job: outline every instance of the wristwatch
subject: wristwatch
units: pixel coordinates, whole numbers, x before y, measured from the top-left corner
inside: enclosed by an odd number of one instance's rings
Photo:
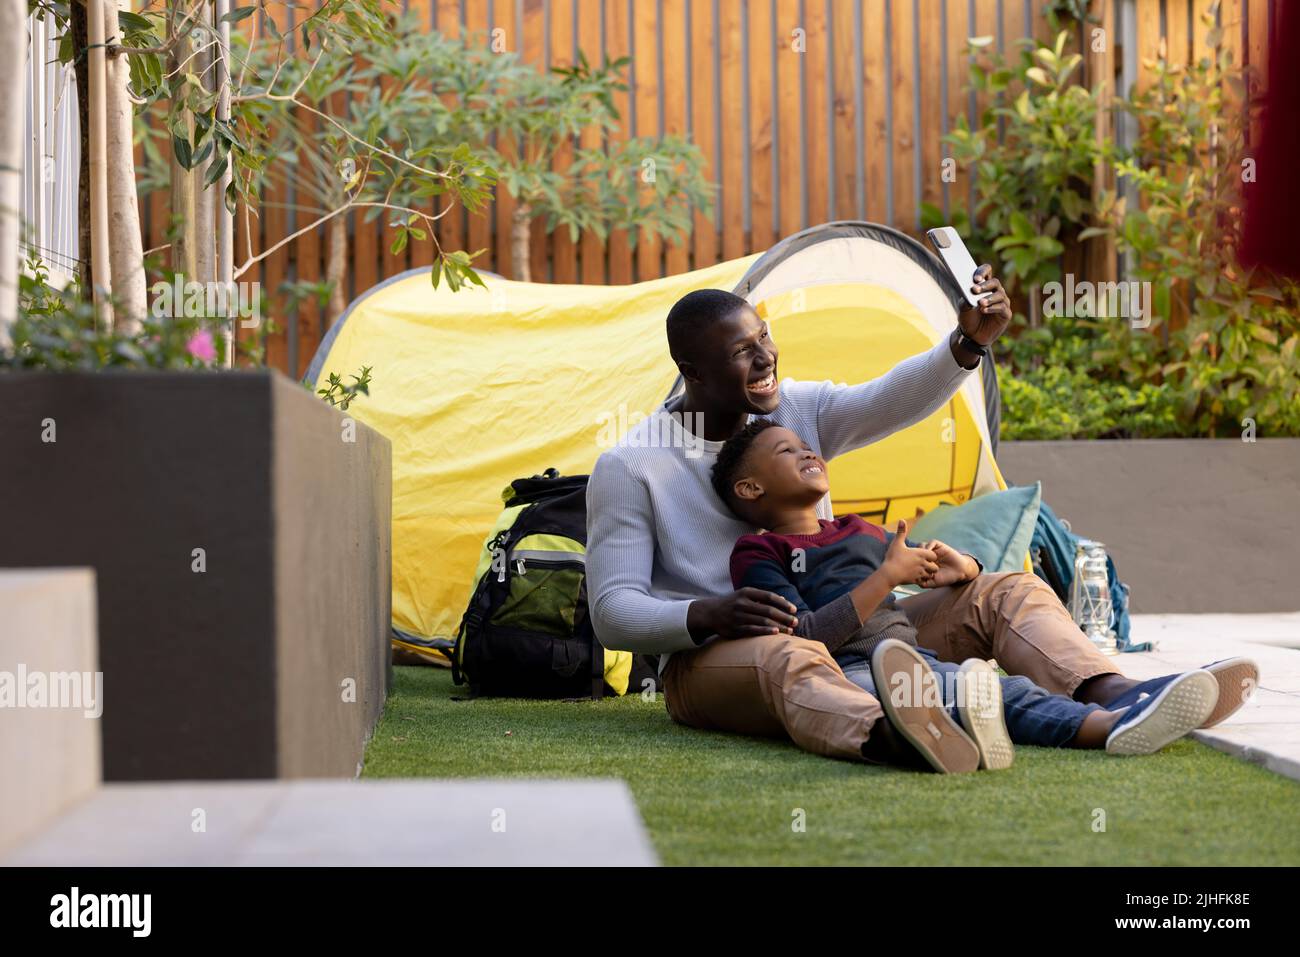
[[[977,355],[982,358],[988,355],[988,348],[969,337],[959,327],[954,330],[955,344],[969,352]]]

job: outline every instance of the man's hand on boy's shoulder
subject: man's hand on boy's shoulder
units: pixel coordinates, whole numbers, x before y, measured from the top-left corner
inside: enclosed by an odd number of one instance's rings
[[[939,569],[923,587],[932,588],[961,583],[977,577],[980,571],[980,565],[970,556],[957,550],[937,539],[925,543],[925,547],[935,554]]]

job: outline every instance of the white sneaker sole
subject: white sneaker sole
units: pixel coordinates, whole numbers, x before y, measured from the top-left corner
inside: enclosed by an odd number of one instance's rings
[[[1203,670],[1196,670],[1182,675],[1165,687],[1156,698],[1135,721],[1111,733],[1106,743],[1106,753],[1118,755],[1145,755],[1154,753],[1201,726],[1213,711],[1218,700],[1219,686],[1213,675]]]
[[[1259,683],[1259,668],[1252,660],[1241,656],[1217,663],[1203,670],[1215,677],[1219,690],[1217,704],[1209,716],[1200,727],[1207,728],[1217,725],[1239,710],[1253,694]]]
[[[962,664],[958,676],[961,692],[958,701],[958,714],[964,730],[975,742],[980,754],[980,767],[987,770],[1002,770],[1010,767],[1014,759],[1014,748],[1005,724],[1003,702],[999,676],[985,660],[970,659]]]

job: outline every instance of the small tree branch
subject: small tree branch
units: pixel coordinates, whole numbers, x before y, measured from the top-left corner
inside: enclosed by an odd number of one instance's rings
[[[253,256],[251,235],[250,204],[245,200],[243,204],[245,235],[247,251],[249,258]],[[251,171],[245,178],[245,190],[251,189]]]
[[[325,45],[322,43],[318,54],[304,74],[297,85],[289,95],[292,98],[296,98],[300,93],[319,63],[325,52]]]
[[[192,59],[214,46],[218,45],[219,41],[211,41],[207,45],[197,48],[184,60],[179,63],[174,70],[165,74],[163,78],[166,79],[174,76],[181,72]]]
[[[185,26],[192,22],[199,22],[196,15],[197,9],[204,1],[198,0],[179,17],[182,24],[180,29],[176,29],[174,9],[168,11],[167,27],[169,35],[162,45],[147,47],[133,47],[122,44],[108,44],[105,51],[107,56],[115,58],[123,53],[130,55],[157,54],[168,55],[186,32]],[[86,0],[77,0],[84,5]]]
[[[350,140],[373,153],[383,156],[420,174],[441,179],[451,179],[450,174],[421,166],[368,142],[357,136],[332,117],[308,104],[297,99],[296,95],[275,94],[266,91],[256,94],[243,95],[231,98],[233,102],[245,102],[260,99],[290,103],[326,121],[337,129]]]
[[[325,214],[306,226],[285,237],[258,255],[251,258],[233,273],[236,279],[258,262],[268,257],[287,244],[304,234],[318,227],[339,215],[353,209],[370,208],[381,208],[418,216],[424,220],[439,256],[443,255],[442,250],[433,234],[431,222],[432,217],[417,209],[383,202],[363,202],[349,201],[339,208]]]

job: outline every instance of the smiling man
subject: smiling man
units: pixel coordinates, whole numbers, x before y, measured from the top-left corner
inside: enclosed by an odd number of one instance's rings
[[[678,300],[667,317],[668,347],[685,381],[685,390],[630,430],[620,443],[599,456],[588,486],[587,582],[595,633],[606,648],[660,655],[667,709],[675,721],[696,727],[756,735],[787,736],[807,751],[845,759],[896,760],[898,750],[876,698],[847,679],[824,644],[796,635],[795,607],[771,591],[730,586],[729,559],[736,539],[755,530],[733,516],[711,487],[711,471],[721,446],[755,417],[765,417],[797,433],[823,461],[854,450],[925,419],[949,400],[1011,320],[1010,306],[1001,285],[986,264],[976,273],[973,292],[990,294],[962,313],[952,336],[874,380],[854,386],[779,379],[778,352],[767,325],[744,300],[723,290],[697,290]],[[982,575],[965,585],[940,587],[901,603],[921,642],[944,660],[994,657],[1010,672],[1024,674],[1051,691],[1100,704],[1134,692],[1137,683],[1125,678],[1073,627],[1035,622],[1034,609],[1057,598],[1035,575]],[[829,494],[816,505],[820,518],[833,519]]]

